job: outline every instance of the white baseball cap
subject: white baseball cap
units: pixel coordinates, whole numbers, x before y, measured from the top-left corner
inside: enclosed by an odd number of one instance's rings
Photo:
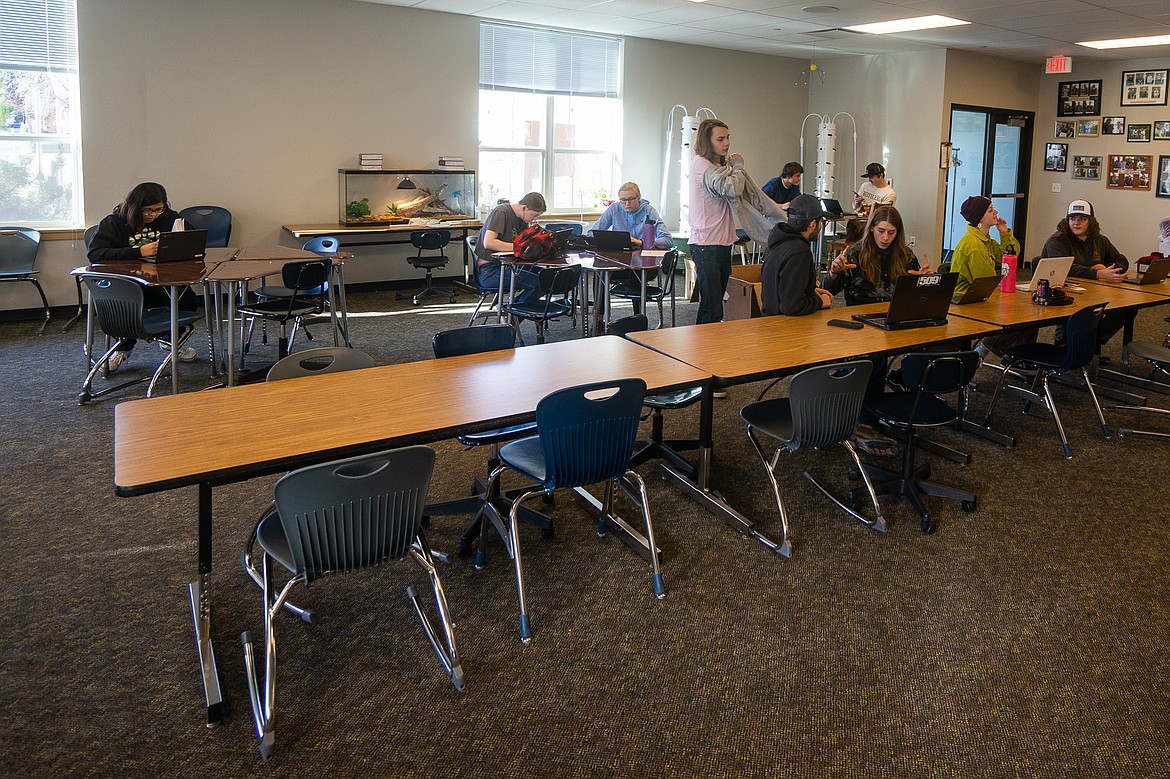
[[[1077,215],[1089,217],[1093,217],[1093,207],[1087,200],[1075,200],[1070,203],[1066,216],[1072,216]]]

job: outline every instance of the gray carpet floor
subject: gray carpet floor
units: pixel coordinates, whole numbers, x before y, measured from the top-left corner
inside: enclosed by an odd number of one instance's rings
[[[84,372],[80,330],[61,333],[58,320],[42,338],[32,322],[0,323],[5,449],[0,516],[6,562],[0,594],[1,714],[0,767],[7,776],[382,775],[414,776],[1165,777],[1170,746],[1170,646],[1166,442],[1149,437],[1102,440],[1086,395],[1062,388],[1058,395],[1076,458],[1066,462],[1047,414],[1002,402],[993,423],[1020,438],[1013,450],[946,429],[937,436],[972,453],[969,467],[934,459],[936,479],[975,490],[980,508],[968,515],[952,502],[930,499],[939,532],[926,537],[905,502],[888,501],[886,535],[851,521],[799,476],[810,469],[838,492],[849,486],[841,450],[794,454],[782,482],[791,515],[795,555],[779,559],[690,502],[653,463],[640,469],[648,482],[669,595],[654,600],[648,566],[613,538],[598,539],[588,518],[568,498],[556,500],[557,533],[550,540],[527,528],[524,549],[535,641],[518,644],[514,575],[501,543],[493,538],[482,572],[462,559],[441,567],[468,681],[462,694],[445,680],[404,594],[407,584],[427,586],[420,568],[405,564],[321,582],[296,596],[322,615],[317,625],[281,620],[276,756],[262,765],[255,747],[238,635],[261,628],[259,594],[237,565],[245,535],[271,496],[273,476],[215,490],[214,634],[227,713],[220,728],[206,729],[185,587],[195,571],[195,487],[135,498],[117,498],[112,484],[112,420],[115,404],[140,390],[78,406],[74,400]],[[428,358],[432,333],[465,323],[470,299],[415,308],[383,290],[351,293],[353,341],[382,363]],[[731,503],[773,535],[779,520],[763,469],[747,441],[737,410],[761,391],[759,384],[736,387],[717,406],[713,483]],[[432,498],[456,497],[484,467],[485,453],[440,441]],[[465,519],[435,520],[428,534],[435,548],[454,550]],[[1139,315],[1139,338],[1162,338],[1167,310]],[[668,435],[695,431],[697,408],[669,415]],[[1170,428],[1170,423],[1111,411],[1111,425]],[[146,370],[162,353],[143,343],[126,370]],[[266,409],[239,423],[240,436],[264,435]],[[204,359],[185,371],[185,389],[207,383]],[[570,323],[553,323],[550,339],[572,337]],[[989,397],[981,391],[971,401],[980,417]],[[693,321],[693,307],[683,305],[679,323]],[[159,432],[159,447],[182,445]]]

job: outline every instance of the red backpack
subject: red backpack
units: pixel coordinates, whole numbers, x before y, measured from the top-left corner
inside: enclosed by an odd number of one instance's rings
[[[532,262],[551,258],[554,254],[556,241],[555,236],[550,232],[535,224],[529,226],[513,239],[513,252],[516,257],[523,260]]]

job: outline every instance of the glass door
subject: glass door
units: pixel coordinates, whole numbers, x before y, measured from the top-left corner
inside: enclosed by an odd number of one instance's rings
[[[946,259],[965,231],[967,224],[958,210],[966,198],[975,195],[988,196],[1023,246],[1026,232],[1027,200],[1034,114],[968,106],[952,106],[950,139],[954,166],[948,169],[946,210],[943,247]]]

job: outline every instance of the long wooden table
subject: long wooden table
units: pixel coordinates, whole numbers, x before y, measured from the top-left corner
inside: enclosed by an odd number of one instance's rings
[[[708,373],[614,336],[532,346],[513,350],[378,367],[364,370],[126,402],[116,407],[114,436],[115,488],[119,496],[134,496],[198,484],[198,576],[189,589],[210,726],[222,718],[222,701],[210,632],[210,596],[208,581],[212,568],[212,487],[295,468],[398,446],[447,439],[459,433],[532,420],[539,400],[555,390],[584,383],[634,377],[644,379],[649,391],[656,392],[709,383]],[[269,421],[262,435],[240,436],[239,420],[262,415]]]
[[[727,386],[784,376],[810,367],[864,357],[878,357],[903,353],[934,344],[972,340],[1001,331],[999,327],[970,319],[950,317],[946,325],[893,331],[867,326],[857,331],[828,326],[829,320],[847,318],[852,314],[887,311],[888,304],[882,303],[824,310],[802,317],[772,316],[634,333],[630,339],[713,375],[715,386]],[[710,386],[701,399],[698,463],[687,473],[666,462],[663,466],[669,474],[706,508],[721,517],[728,524],[777,552],[780,547],[755,529],[753,525],[710,487],[710,467],[713,454],[713,402]]]

